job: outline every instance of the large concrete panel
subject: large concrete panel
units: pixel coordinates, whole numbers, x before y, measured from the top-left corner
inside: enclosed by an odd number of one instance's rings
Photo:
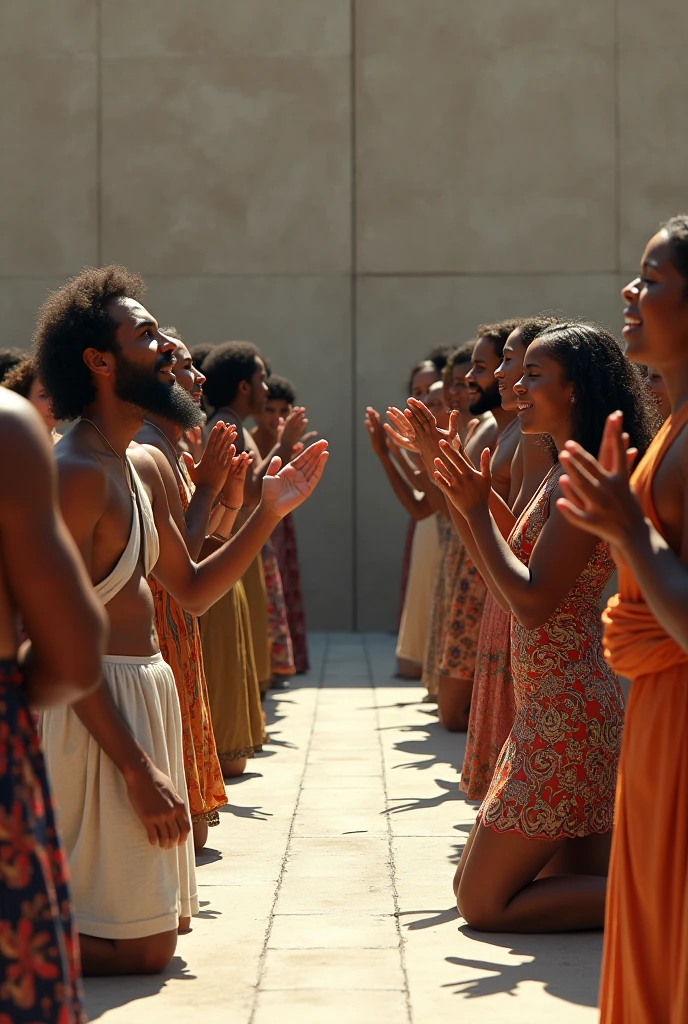
[[[352,470],[350,281],[345,277],[301,277],[151,278],[145,302],[161,323],[173,323],[189,345],[205,341],[250,340],[256,343],[272,363],[274,371],[291,378],[297,387],[299,401],[307,407],[311,426],[330,441],[332,454],[317,492],[296,515],[309,625],[313,629],[350,629],[352,622],[353,567],[352,527]]]
[[[64,53],[94,53],[96,49],[97,21],[97,4],[92,0],[4,0],[0,5],[0,54],[16,56],[21,53],[29,55]]]
[[[105,56],[153,55],[206,52],[237,54],[255,53],[284,56],[329,56],[350,54],[351,45],[351,0],[292,0],[287,4],[280,0],[188,0],[123,0],[102,0]]]
[[[616,259],[614,21],[612,0],[588,0],[580,4],[541,2],[484,4],[434,0],[421,4],[386,0],[370,0],[357,6],[356,35],[357,155],[357,209],[359,269],[363,272],[437,272],[612,271]]]
[[[688,11],[685,6],[668,4],[663,0],[658,11],[635,2],[629,5],[630,25],[623,31],[619,59],[619,148],[620,268],[637,273],[645,244],[662,222],[673,214],[688,211],[688,137],[685,130],[688,101],[688,82],[684,73],[686,32],[688,28]]]
[[[67,274],[96,259],[96,197],[97,137],[96,62],[94,54],[32,54],[30,61],[18,52],[11,56],[0,56],[0,94],[5,98],[0,107],[0,136],[3,154],[0,163],[0,239],[0,274],[23,275]]]
[[[134,258],[145,273],[182,275],[229,273],[320,273],[348,271],[350,263],[350,62],[348,56],[316,57],[201,52],[178,55],[111,57],[103,60],[103,250],[105,258],[126,262]]]
[[[39,307],[51,291],[61,286],[64,282],[64,278],[58,277],[52,278],[32,277],[28,278],[14,277],[0,277],[0,323],[2,323],[2,347],[26,349],[30,347],[35,324],[35,318]]]
[[[587,317],[603,323],[619,334],[622,324],[619,290],[621,278],[614,274],[604,275],[571,275],[456,277],[376,277],[359,279],[357,303],[356,456],[358,628],[364,631],[395,628],[404,538],[408,517],[393,495],[363,427],[366,405],[372,405],[382,412],[390,405],[405,401],[405,384],[410,366],[437,345],[461,343],[474,336],[477,324],[509,316],[530,315],[546,311],[566,316]]]

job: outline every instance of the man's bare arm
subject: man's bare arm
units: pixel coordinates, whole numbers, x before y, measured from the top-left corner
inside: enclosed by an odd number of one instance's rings
[[[190,613],[200,615],[225,594],[243,575],[282,517],[305,500],[312,493],[322,474],[327,456],[327,441],[319,441],[278,473],[279,462],[273,462],[264,479],[261,503],[240,531],[229,541],[198,564],[191,560],[183,540],[169,512],[164,487],[156,466],[151,460],[145,468],[142,463],[139,468],[153,495],[153,506],[160,543],[160,557],[154,569],[154,575],[165,589]]]
[[[3,565],[8,587],[30,640],[21,650],[20,658],[25,666],[29,699],[34,705],[44,707],[74,701],[97,685],[100,678],[100,663],[106,639],[107,623],[104,611],[93,590],[81,560],[57,507],[56,476],[52,447],[46,436],[44,426],[28,403],[3,395],[0,417],[3,444],[0,455],[0,542]]]

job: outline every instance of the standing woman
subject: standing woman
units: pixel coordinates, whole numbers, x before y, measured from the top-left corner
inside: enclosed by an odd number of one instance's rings
[[[484,452],[479,471],[442,441],[436,480],[467,521],[480,552],[495,596],[510,605],[512,666],[516,700],[516,718],[455,875],[458,909],[470,925],[485,931],[541,932],[597,928],[603,925],[607,872],[623,714],[623,696],[617,679],[603,658],[599,600],[614,568],[608,544],[571,526],[557,507],[562,469],[558,461],[518,520],[507,510],[499,509],[499,528],[489,508],[491,485],[489,462]],[[572,437],[587,451],[598,452],[607,414],[621,408],[632,444],[643,454],[652,436],[643,380],[609,332],[589,324],[567,323],[546,328],[526,351],[523,377],[516,387],[522,432],[550,435],[556,452]]]

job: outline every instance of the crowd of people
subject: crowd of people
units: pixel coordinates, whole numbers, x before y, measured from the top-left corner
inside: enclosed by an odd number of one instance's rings
[[[604,1024],[677,1024],[688,1020],[688,763],[688,431],[688,216],[676,216],[648,241],[639,275],[624,288],[624,344],[596,323],[539,315],[479,325],[473,340],[452,350],[436,350],[412,368],[406,409],[367,410],[366,427],[384,473],[411,520],[404,560],[396,674],[421,681],[444,729],[467,733],[459,788],[480,807],[453,878],[457,907],[468,925],[487,932],[548,932],[606,928],[600,1012]]]
[[[87,269],[49,296],[39,311],[31,352],[2,352],[0,402],[4,461],[0,529],[0,1022],[74,1024],[84,1020],[79,976],[155,973],[165,969],[198,907],[195,859],[227,800],[225,780],[241,774],[267,741],[262,701],[269,687],[284,688],[292,675],[308,670],[308,649],[295,531],[289,514],[312,494],[327,462],[327,441],[316,440],[289,380],[272,375],[256,345],[234,341],[191,351],[174,328],[162,328],[142,303],[144,282],[121,266]]]
[[[289,380],[275,375],[256,346],[243,342],[190,347],[142,305],[144,282],[120,266],[87,269],[50,295],[38,312],[32,351],[0,355],[0,461],[0,1023],[83,1022],[79,975],[155,973],[165,969],[198,907],[195,859],[227,799],[224,780],[241,774],[267,741],[261,699],[308,666],[306,626],[292,513],[316,488],[328,456],[326,440],[316,440]],[[685,927],[688,865],[688,568],[688,217],[678,215],[648,241],[638,277],[625,287],[624,345],[598,325],[541,314],[480,325],[469,343],[434,351],[412,369],[406,409],[367,410],[369,439],[394,493],[410,516],[397,653],[399,676],[422,681],[445,729],[467,734],[460,789],[480,806],[453,880],[458,909],[468,925],[482,931],[543,932],[606,928],[601,1001],[602,1024],[678,1024],[688,1020],[688,934]],[[627,704],[619,677],[632,681]]]

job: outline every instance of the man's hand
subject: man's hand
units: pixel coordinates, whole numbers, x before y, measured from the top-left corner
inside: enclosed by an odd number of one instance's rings
[[[373,407],[367,407],[365,425],[369,435],[374,453],[381,459],[388,456],[387,436],[379,414]]]
[[[305,433],[305,429],[309,422],[305,415],[306,411],[305,407],[295,407],[284,421],[280,425],[278,433],[278,442],[284,451],[290,456],[295,446],[302,440]]]
[[[185,431],[183,437],[193,461],[194,467],[196,463],[200,462],[204,449],[203,429],[199,426],[190,428]]]
[[[170,779],[146,758],[145,762],[136,771],[125,776],[128,796],[133,808],[146,830],[150,844],[168,850],[184,844],[191,829],[191,823],[184,801],[179,795]]]
[[[476,470],[464,453],[462,447],[457,450],[442,438],[439,443],[440,455],[434,461],[434,480],[451,503],[467,518],[480,507],[489,508],[491,485],[490,452],[486,447],[481,454],[480,470]]]
[[[413,453],[419,454],[419,449],[413,428],[409,420],[402,411],[395,407],[389,407],[387,410],[387,417],[390,421],[389,425],[385,422],[384,427],[385,432],[389,438],[396,447],[401,448]]]
[[[329,454],[327,450],[328,441],[321,440],[312,445],[294,460],[282,468],[280,459],[276,456],[272,461],[263,480],[261,505],[281,519],[306,500],[314,490],[320,480]]]
[[[237,437],[236,426],[218,422],[213,428],[209,436],[206,448],[200,461],[194,468],[193,481],[197,488],[205,487],[209,489],[214,499],[220,492],[226,480],[230,463],[236,452],[233,442]]]
[[[568,521],[583,530],[599,537],[622,550],[645,526],[642,510],[630,487],[629,478],[630,469],[637,456],[637,449],[629,447],[629,436],[623,432],[623,417],[620,411],[608,416],[597,460],[576,442],[568,441],[559,457],[566,474],[559,479],[564,497],[557,500],[557,507]]]
[[[245,480],[248,468],[252,461],[252,453],[245,451],[231,459],[225,483],[219,495],[225,504],[231,508],[238,509],[243,505]]]

